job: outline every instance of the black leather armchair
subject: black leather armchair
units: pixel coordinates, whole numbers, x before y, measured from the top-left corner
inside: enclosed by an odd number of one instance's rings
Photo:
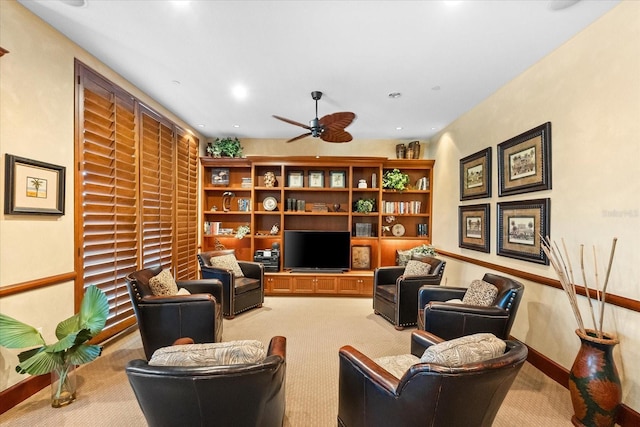
[[[145,360],[133,360],[128,363],[125,370],[136,397],[149,426],[153,427],[196,426],[239,426],[282,427],[284,418],[285,407],[286,339],[280,335],[271,339],[266,358],[260,363],[203,367],[151,366]]]
[[[373,298],[373,306],[375,314],[381,315],[394,325],[396,329],[401,330],[405,327],[416,325],[417,321],[418,297],[418,289],[424,285],[439,285],[441,281],[446,264],[446,262],[434,257],[424,257],[419,260],[432,265],[427,276],[403,277],[405,266],[391,266],[379,267],[374,271]]]
[[[459,287],[444,287],[424,286],[418,292],[418,303],[420,309],[418,315],[418,329],[425,330],[447,340],[467,335],[483,332],[489,332],[502,339],[508,339],[524,290],[523,284],[515,280],[501,276],[488,273],[484,275],[483,280],[494,285],[498,288],[498,293],[492,305],[487,307],[445,302],[451,299],[462,299],[467,289]]]
[[[213,267],[210,261],[212,257],[227,255],[235,255],[234,249],[204,252],[197,255],[201,270],[202,279],[214,278],[220,280],[223,285],[223,297],[222,302],[223,310],[223,314],[226,318],[231,319],[237,314],[255,307],[262,307],[264,300],[264,268],[263,264],[256,262],[237,260],[244,277],[236,277],[232,270]]]
[[[490,427],[506,395],[527,357],[527,347],[516,341],[507,341],[505,354],[489,360],[456,367],[448,367],[427,363],[419,363],[411,367],[400,380],[350,345],[339,349],[339,392],[338,425],[345,427],[429,426],[438,427]],[[413,331],[412,336],[411,353],[419,358],[426,348],[443,340],[424,331]]]
[[[192,295],[154,296],[149,285],[149,279],[162,271],[161,267],[140,270],[130,274],[126,278],[127,286],[137,320],[146,358],[150,359],[156,349],[171,345],[176,339],[187,336],[192,338],[196,343],[217,342],[222,341],[222,311],[220,301],[222,301],[222,283],[218,280],[202,280],[176,281],[179,287],[187,289]]]

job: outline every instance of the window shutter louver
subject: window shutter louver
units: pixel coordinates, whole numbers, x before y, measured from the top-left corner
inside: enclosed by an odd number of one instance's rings
[[[197,189],[198,157],[198,140],[192,136],[187,134],[182,130],[178,128],[177,135],[176,193],[176,257],[176,278],[183,280],[197,280],[199,270],[197,261],[198,245],[198,239],[197,232],[198,228]]]

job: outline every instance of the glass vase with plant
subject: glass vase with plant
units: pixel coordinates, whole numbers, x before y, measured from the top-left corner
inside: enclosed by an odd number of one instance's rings
[[[79,312],[58,324],[55,333],[59,341],[53,344],[47,345],[39,331],[33,327],[4,314],[0,314],[0,345],[11,349],[34,347],[18,354],[19,363],[16,367],[16,371],[21,374],[40,375],[50,373],[57,380],[52,383],[52,407],[59,407],[72,402],[75,398],[75,386],[69,382],[70,372],[78,365],[93,361],[100,355],[102,350],[101,346],[86,343],[104,329],[109,310],[109,306],[107,298],[103,291],[94,286],[90,286],[86,291],[81,304]]]

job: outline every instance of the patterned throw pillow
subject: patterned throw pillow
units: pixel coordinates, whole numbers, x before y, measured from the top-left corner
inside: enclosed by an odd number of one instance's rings
[[[211,366],[241,364],[256,363],[261,362],[266,356],[266,352],[262,342],[254,340],[238,340],[235,341],[215,343],[176,345],[157,349],[152,356],[149,365],[154,366]]]
[[[411,259],[412,255],[412,251],[410,250],[396,250],[396,265],[399,266],[406,266],[409,260]]]
[[[245,277],[236,259],[235,255],[231,254],[226,255],[216,256],[211,258],[210,261],[211,266],[222,269],[232,270],[235,277]]]
[[[489,306],[493,304],[498,293],[497,287],[487,282],[480,280],[473,280],[462,298],[462,303],[465,304],[480,306]]]
[[[149,279],[149,285],[152,291],[155,296],[172,296],[178,294],[178,288],[176,283],[174,279],[169,270],[163,270],[157,275]]]
[[[413,260],[409,260],[406,265],[404,272],[404,277],[410,277],[423,276],[428,275],[430,270],[431,266],[430,264],[419,261]]]
[[[457,367],[466,364],[479,362],[491,359],[504,354],[506,343],[491,333],[479,333],[447,341],[428,347],[423,354],[420,360],[423,363],[432,363],[449,367]]]
[[[374,362],[399,379],[403,376],[410,367],[420,362],[420,359],[412,354],[404,354],[402,355],[386,356],[374,359]]]

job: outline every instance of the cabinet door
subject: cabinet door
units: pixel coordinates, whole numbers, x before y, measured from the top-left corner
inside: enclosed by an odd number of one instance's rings
[[[360,293],[361,283],[362,279],[357,277],[346,277],[338,279],[338,293],[342,294],[353,295],[359,295]]]
[[[271,294],[289,294],[293,292],[292,285],[292,281],[290,277],[286,276],[270,275],[266,275],[266,283],[268,290]],[[264,290],[267,291],[267,289]]]
[[[315,289],[315,280],[316,280],[315,276],[293,276],[293,293],[313,293]]]
[[[315,279],[315,292],[318,293],[336,294],[337,290],[337,286],[336,285],[337,281],[335,277],[328,277],[320,276]]]

